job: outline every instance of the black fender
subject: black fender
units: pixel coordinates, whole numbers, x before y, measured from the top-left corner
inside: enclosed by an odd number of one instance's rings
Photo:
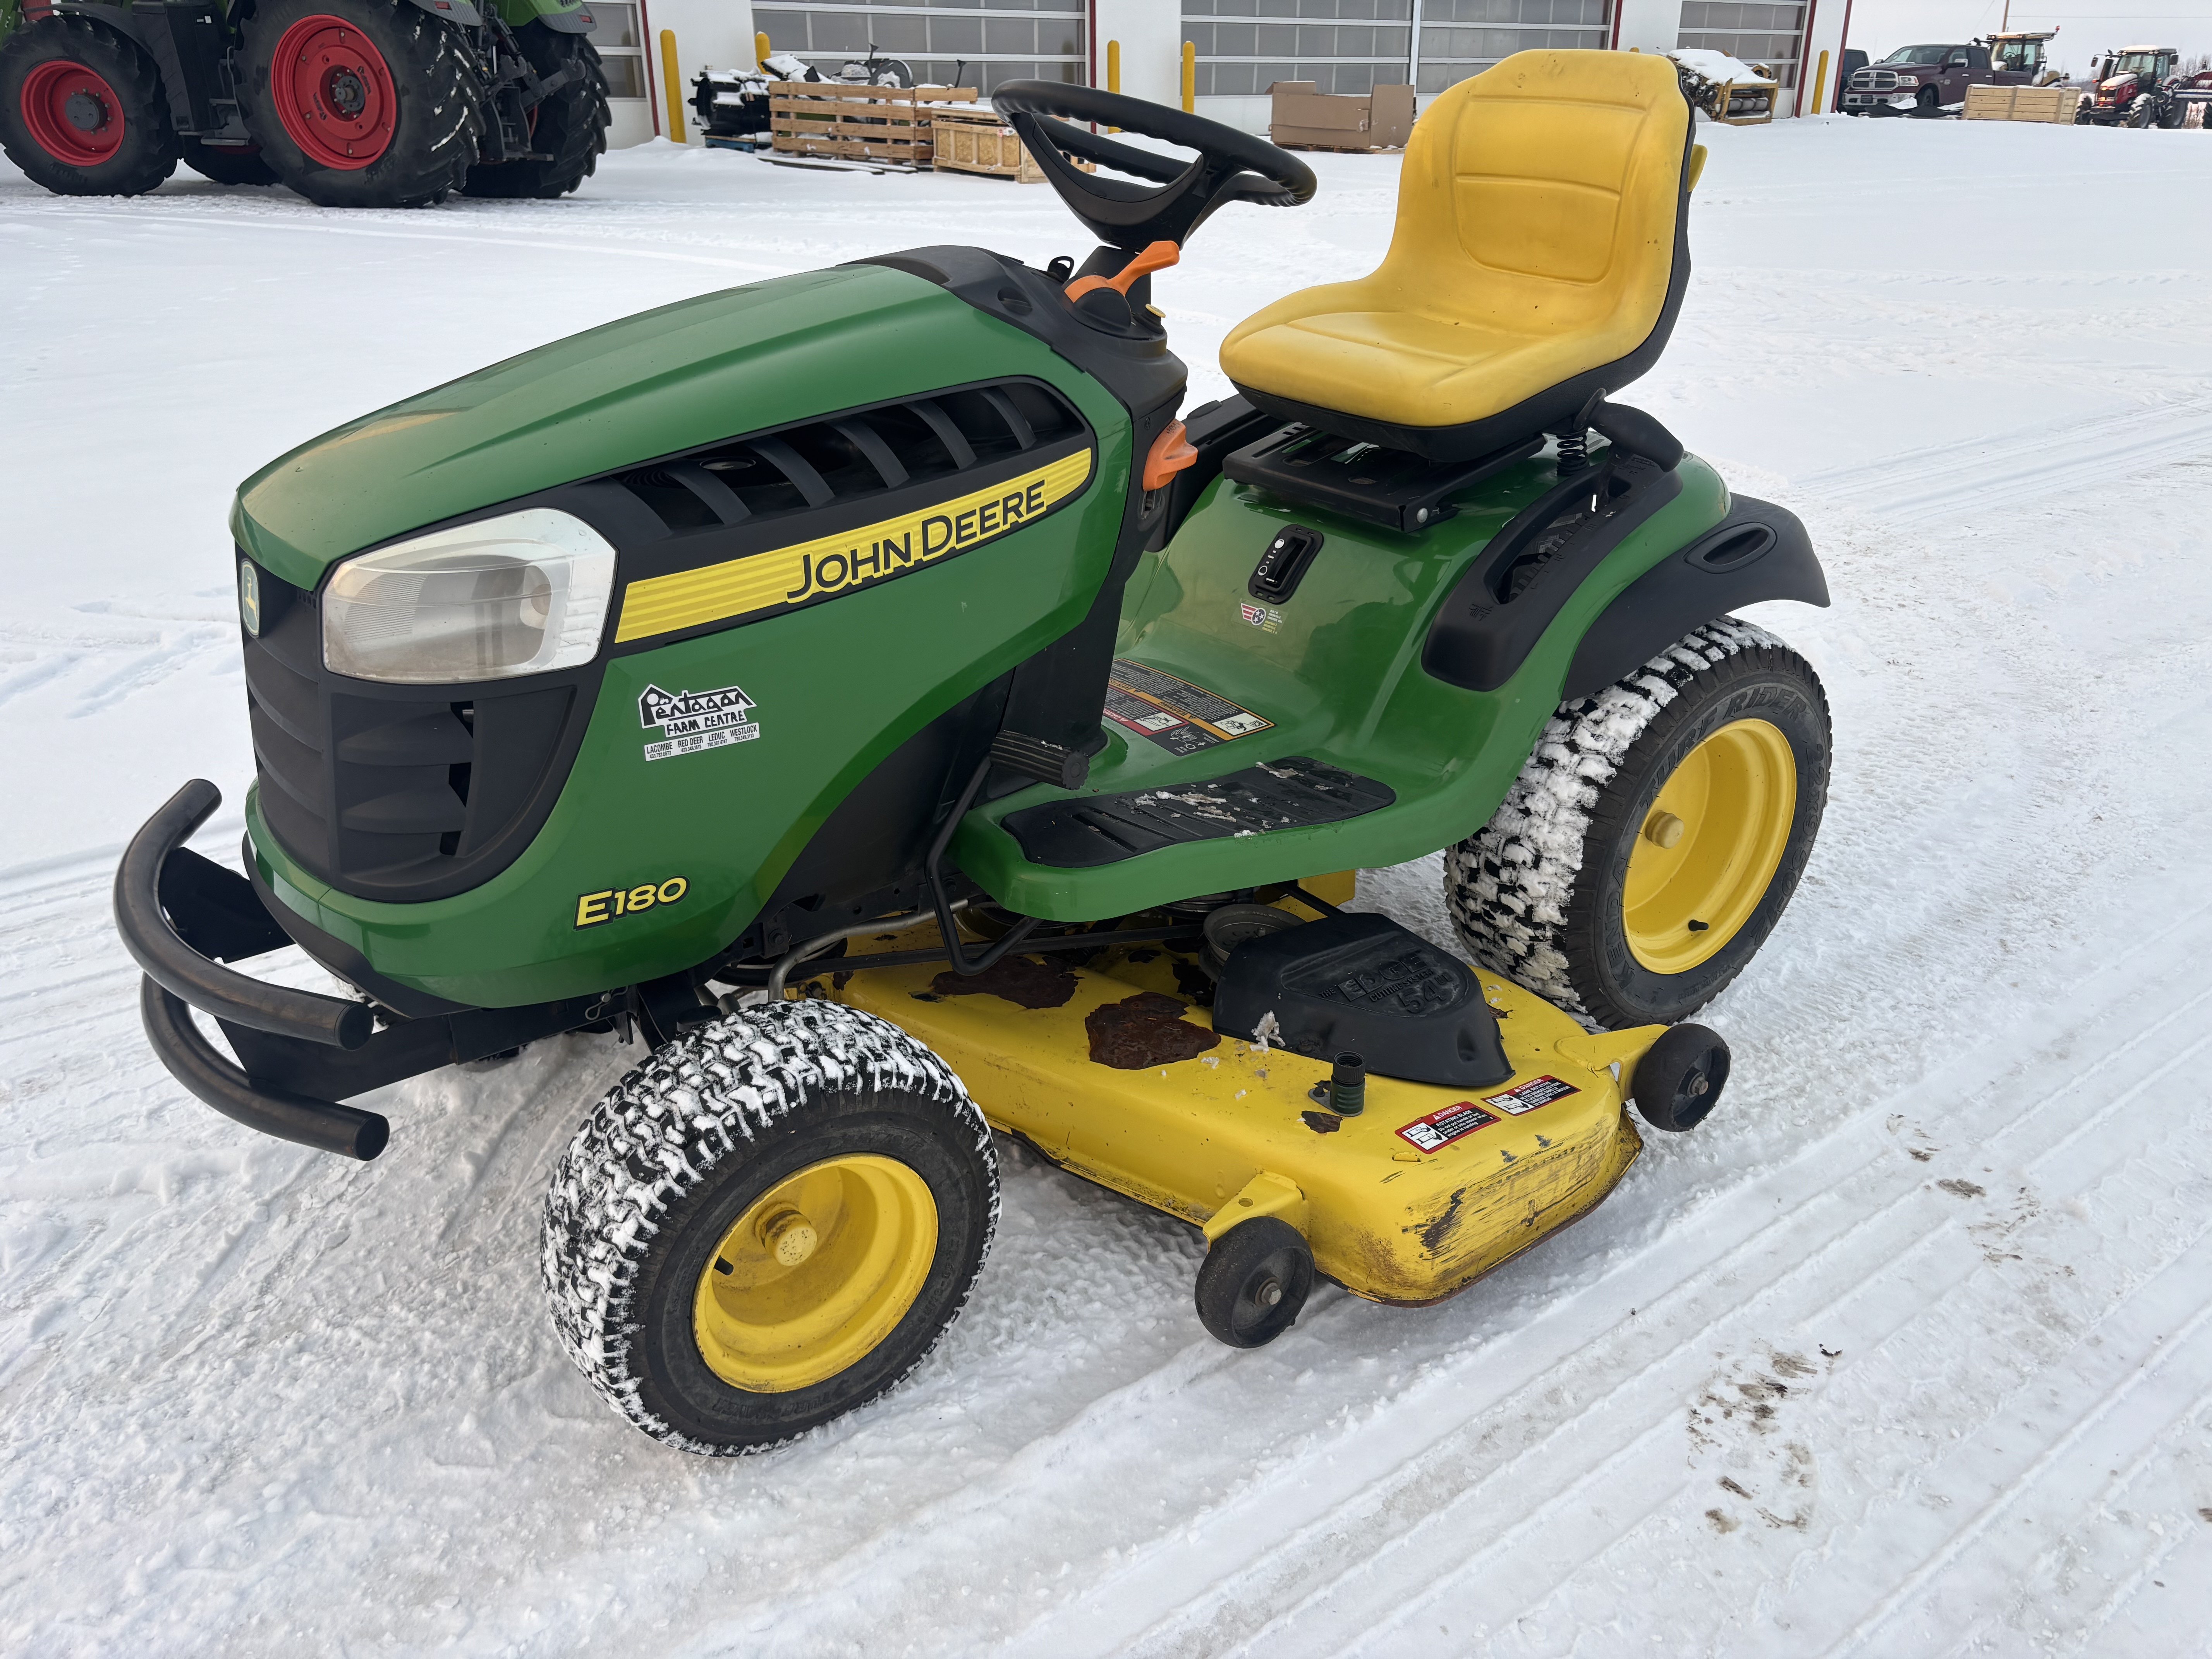
[[[203,63],[197,55],[205,51],[204,29],[212,29],[216,38],[215,54],[218,59],[223,49],[220,25],[211,15],[190,14],[180,20],[187,41],[181,50],[172,29],[172,19],[167,9],[152,0],[139,0],[136,7],[64,1],[43,10],[26,8],[25,21],[33,24],[51,16],[78,17],[96,22],[135,45],[151,59],[176,132],[184,137],[198,136],[210,122],[204,90],[213,72],[210,60]],[[197,54],[189,65],[181,53],[186,50]],[[196,105],[194,91],[202,94]]]
[[[1767,600],[1793,600],[1824,607],[1831,602],[1825,575],[1802,522],[1787,508],[1748,496],[1735,495],[1730,513],[1721,523],[1653,568],[1619,594],[1584,635],[1570,666],[1562,694],[1563,702],[1589,696],[1642,665],[1698,626],[1738,607]]]
[[[46,7],[26,6],[21,18],[25,26],[34,25],[50,16],[78,16],[98,21],[144,49],[150,50],[144,30],[128,6],[95,3],[76,3],[70,0]]]
[[[594,32],[596,24],[588,4],[580,9],[565,12],[540,14],[532,21],[554,32],[587,34]]]

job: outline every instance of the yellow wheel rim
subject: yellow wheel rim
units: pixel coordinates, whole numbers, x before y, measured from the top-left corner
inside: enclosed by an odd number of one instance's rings
[[[724,1236],[698,1279],[695,1299],[695,1332],[703,1359],[721,1380],[748,1392],[780,1393],[808,1387],[842,1372],[869,1354],[899,1323],[924,1285],[936,1254],[939,1213],[925,1180],[903,1163],[877,1155],[851,1155],[817,1164],[780,1183],[746,1210]]]
[[[1624,896],[1624,921],[1629,949],[1640,964],[1656,974],[1680,974],[1709,961],[1740,932],[1758,908],[1784,854],[1794,819],[1797,782],[1794,757],[1784,733],[1766,720],[1733,721],[1703,740],[1667,780],[1641,825],[1629,860]]]

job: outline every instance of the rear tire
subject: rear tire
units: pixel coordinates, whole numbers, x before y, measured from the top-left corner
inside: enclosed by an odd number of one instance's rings
[[[319,206],[385,208],[433,205],[457,188],[476,155],[484,114],[467,46],[458,33],[405,0],[268,0],[247,22],[245,49],[248,121],[268,164],[283,183]]]
[[[559,1340],[588,1380],[614,1409],[656,1440],[706,1455],[765,1451],[868,1403],[900,1382],[933,1352],[963,1307],[987,1254],[998,1216],[997,1164],[989,1128],[957,1078],[938,1057],[884,1020],[836,1005],[806,1000],[750,1009],[672,1040],[609,1093],[586,1120],[556,1169],[544,1206],[540,1266]]]
[[[97,22],[81,17],[55,15],[17,30],[0,47],[0,149],[33,182],[55,193],[76,196],[136,196],[153,191],[172,175],[179,153],[155,64],[136,44]]]
[[[181,140],[181,158],[185,165],[211,182],[228,186],[274,186],[282,182],[257,147],[228,147],[210,145],[192,137]]]
[[[574,68],[578,77],[539,102],[533,112],[532,146],[550,157],[544,161],[518,161],[472,167],[466,175],[462,191],[471,198],[552,199],[574,191],[595,170],[597,158],[605,152],[610,115],[607,82],[596,49],[585,36],[558,33],[538,23],[518,31],[517,41],[541,79]]]
[[[1764,629],[1725,617],[1703,626],[1596,696],[1561,705],[1489,825],[1446,853],[1445,898],[1460,937],[1475,959],[1568,1010],[1613,1029],[1678,1022],[1718,994],[1757,951],[1787,907],[1817,835],[1828,781],[1832,729],[1825,695],[1810,665]]]

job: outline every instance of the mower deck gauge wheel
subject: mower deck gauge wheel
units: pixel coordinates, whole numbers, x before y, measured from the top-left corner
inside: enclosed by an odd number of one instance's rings
[[[1682,1133],[1698,1126],[1718,1103],[1730,1070],[1730,1051],[1724,1039],[1707,1027],[1692,1023],[1670,1027],[1636,1063],[1628,1085],[1639,1114],[1655,1128],[1666,1133]]]
[[[1200,1269],[1195,1288],[1196,1310],[1208,1332],[1233,1348],[1254,1348],[1267,1344],[1293,1326],[1314,1285],[1315,1268],[1311,1250],[1301,1233],[1276,1217],[1261,1217],[1236,1224],[1215,1240]]]

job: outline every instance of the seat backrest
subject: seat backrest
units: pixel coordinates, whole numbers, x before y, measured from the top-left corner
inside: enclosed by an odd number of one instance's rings
[[[1601,329],[1641,339],[1662,319],[1675,264],[1692,118],[1673,64],[1661,55],[1563,50],[1522,52],[1438,95],[1416,124],[1403,166],[1394,240],[1381,271],[1409,310],[1536,333]]]

